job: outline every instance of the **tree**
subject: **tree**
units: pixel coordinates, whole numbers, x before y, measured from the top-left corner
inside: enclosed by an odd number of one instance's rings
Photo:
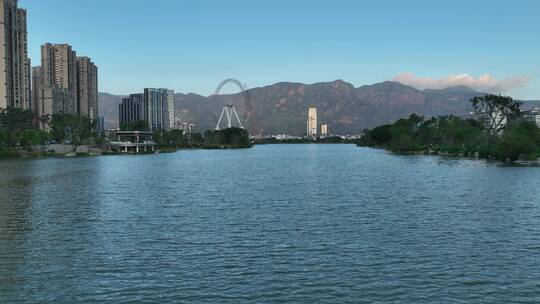
[[[390,134],[389,132],[391,125],[384,125],[375,128],[367,133],[360,139],[359,144],[365,146],[385,146],[390,140]]]
[[[67,138],[66,133],[67,126],[66,115],[64,114],[53,114],[49,122],[50,126],[50,132],[53,139],[59,142],[63,141]]]
[[[443,149],[448,150],[461,150],[473,144],[477,137],[482,137],[482,128],[473,122],[469,121],[465,121],[457,117],[451,116],[439,117],[434,125],[435,128],[430,128],[435,131],[431,135],[430,144],[439,146]]]
[[[236,146],[251,146],[249,136],[246,130],[235,127],[221,130],[209,131],[205,132],[206,143],[210,145]]]
[[[51,116],[49,114],[45,114],[38,117],[38,119],[39,127],[43,128],[47,128],[50,126],[51,120]]]
[[[165,147],[177,147],[175,148],[181,147],[187,145],[187,141],[183,131],[181,130],[169,130],[171,131],[156,132],[154,135],[154,139],[156,143],[160,146]]]
[[[0,149],[5,148],[9,146],[9,142],[7,133],[4,128],[0,127]]]
[[[147,121],[143,120],[138,120],[130,123],[121,125],[120,128],[121,130],[126,131],[147,131],[149,130],[149,126]]]
[[[248,132],[244,129],[238,128],[232,127],[234,128],[229,128],[219,131],[221,134],[220,139],[220,144],[236,146],[249,146],[250,142]]]
[[[51,125],[51,132],[54,139],[58,141],[68,141],[76,147],[80,145],[88,138],[92,136],[95,125],[88,117],[68,114],[53,114],[50,125]]]
[[[534,122],[519,120],[508,125],[496,146],[496,154],[497,158],[503,161],[508,160],[513,161],[518,160],[521,156],[535,154],[540,146],[540,130]]]
[[[0,133],[5,134],[0,137],[4,137],[5,144],[9,147],[15,147],[18,143],[19,139],[19,135],[25,130],[32,128],[32,121],[34,117],[32,111],[14,107],[9,107],[5,109],[0,109]]]
[[[486,113],[489,117],[488,126],[488,131],[491,136],[497,136],[504,128],[505,124],[512,113],[517,116],[520,112],[521,102],[513,100],[511,97],[506,96],[489,94],[481,97],[475,97],[470,100],[476,114]]]
[[[191,133],[190,136],[190,140],[192,145],[199,146],[204,144],[204,138],[202,134],[200,133]]]
[[[185,140],[184,132],[181,130],[171,130],[167,132],[164,132],[163,136],[164,142],[170,146],[179,147],[185,145],[186,141]]]
[[[483,144],[485,136],[483,129],[477,122],[471,121],[466,121],[454,116],[444,116],[431,118],[426,120],[421,116],[414,114],[405,119],[400,119],[391,125],[386,125],[375,128],[363,136],[359,141],[359,145],[384,147],[397,152],[424,151],[430,149],[447,151],[453,154],[471,152]]]
[[[32,129],[28,129],[21,132],[19,141],[21,146],[28,149],[29,148],[34,145],[42,145],[46,143],[48,139],[48,135],[47,133],[40,130]]]

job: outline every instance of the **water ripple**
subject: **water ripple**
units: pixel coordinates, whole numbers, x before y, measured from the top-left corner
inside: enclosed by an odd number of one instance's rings
[[[225,151],[183,151],[173,154],[18,161],[0,161],[0,303],[240,303],[540,303],[540,172],[538,168],[501,167],[476,160],[449,159],[426,156],[396,156],[383,151],[360,148],[350,145],[267,145],[247,150]]]

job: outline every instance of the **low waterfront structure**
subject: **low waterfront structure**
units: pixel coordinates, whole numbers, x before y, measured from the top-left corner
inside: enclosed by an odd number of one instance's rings
[[[194,127],[195,129],[195,124],[190,122],[183,122],[179,120],[176,120],[174,124],[174,129],[177,130],[181,130],[185,133],[187,134],[189,133],[193,133]]]
[[[295,136],[286,134],[278,134],[274,136],[273,135],[269,138],[275,138],[277,140],[298,140],[303,138],[299,136]]]
[[[526,120],[533,122],[539,127],[540,127],[540,108],[539,108],[536,107],[529,110],[521,112],[521,117],[525,119]]]
[[[503,114],[499,111],[491,113],[489,112],[470,112],[469,114],[459,117],[464,120],[473,120],[478,122],[484,126],[485,128],[489,129],[495,124],[500,123],[500,127],[506,126],[508,119],[507,117],[503,117]]]
[[[484,127],[488,128],[492,125],[494,120],[501,120],[503,128],[511,120],[521,118],[533,122],[540,127],[540,108],[534,107],[534,108],[520,112],[518,116],[513,115],[506,118],[501,118],[502,114],[498,112],[494,115],[486,112],[474,113],[476,112],[470,112],[469,114],[459,117],[464,120],[473,120],[481,123]]]
[[[107,144],[108,151],[114,151],[126,153],[134,153],[149,152],[154,151],[156,145],[153,139],[153,132],[139,131],[115,131],[114,134],[114,140]]]

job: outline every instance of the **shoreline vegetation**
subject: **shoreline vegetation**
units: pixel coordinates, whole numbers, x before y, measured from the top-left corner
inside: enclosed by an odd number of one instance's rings
[[[400,119],[392,124],[383,125],[370,130],[366,130],[364,135],[356,145],[364,147],[382,148],[397,154],[423,154],[458,157],[467,157],[498,161],[508,164],[527,165],[540,165],[540,130],[536,123],[528,120],[521,116],[520,103],[509,97],[497,95],[488,95],[481,97],[476,97],[470,100],[476,113],[485,113],[482,119],[464,119],[453,116],[441,116],[428,119],[413,113],[407,118]]]
[[[154,139],[158,153],[171,153],[179,150],[190,149],[244,149],[253,147],[247,131],[241,128],[233,127],[221,130],[207,131],[203,134],[197,133],[186,134],[181,130],[173,130],[154,133]]]
[[[108,155],[124,155],[127,153],[110,152],[107,145],[110,140],[107,136],[96,132],[95,123],[86,117],[67,114],[55,114],[51,116],[35,117],[32,111],[13,107],[0,110],[0,159],[60,157],[78,157]],[[253,145],[246,130],[238,128],[229,128],[217,131],[208,131],[203,134],[198,133],[186,134],[180,130],[163,131],[154,133],[154,139],[156,152],[142,152],[137,154],[169,153],[184,149],[238,149],[251,148]],[[145,128],[136,128],[143,131]]]
[[[454,116],[440,116],[427,119],[417,114],[412,114],[393,123],[366,130],[361,138],[356,140],[346,139],[336,136],[315,139],[307,138],[278,140],[274,138],[260,139],[251,141],[246,129],[236,128],[187,134],[180,130],[154,132],[155,151],[132,153],[110,151],[107,147],[110,138],[95,132],[95,125],[88,118],[65,114],[57,114],[36,118],[31,111],[17,108],[0,109],[0,159],[20,158],[71,157],[136,154],[170,153],[186,149],[243,149],[266,144],[334,144],[353,143],[363,147],[381,148],[397,154],[419,154],[476,158],[503,162],[508,164],[531,165],[540,165],[540,129],[536,124],[521,115],[521,103],[507,96],[495,95],[487,95],[470,99],[475,112],[482,114],[480,119],[466,119]],[[130,126],[123,126],[123,130],[148,130],[144,122]]]

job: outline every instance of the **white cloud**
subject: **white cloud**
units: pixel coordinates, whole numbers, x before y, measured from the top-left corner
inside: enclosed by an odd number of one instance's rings
[[[411,73],[403,73],[394,77],[393,81],[394,81],[420,89],[442,89],[455,86],[466,86],[475,90],[490,93],[503,93],[525,85],[533,79],[528,76],[514,76],[498,80],[489,74],[485,74],[477,78],[473,77],[468,74],[450,75],[437,79],[417,76]]]

